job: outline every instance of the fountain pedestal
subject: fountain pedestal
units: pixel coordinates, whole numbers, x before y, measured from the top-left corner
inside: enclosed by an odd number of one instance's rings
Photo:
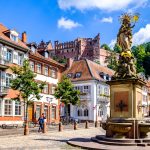
[[[136,139],[140,138],[140,134],[142,127],[140,129],[139,124],[143,121],[142,108],[141,110],[142,104],[142,88],[145,84],[145,82],[139,79],[133,79],[129,78],[131,79],[121,79],[109,81],[107,82],[110,86],[110,117],[107,121],[107,122],[103,124],[103,129],[107,130],[106,131],[106,137],[119,137],[132,138]],[[149,130],[144,129],[147,131]]]

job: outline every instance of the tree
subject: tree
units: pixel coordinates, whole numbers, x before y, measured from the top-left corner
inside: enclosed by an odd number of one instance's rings
[[[136,59],[136,67],[138,74],[140,72],[144,72],[143,64],[143,60],[146,55],[145,49],[143,45],[138,45],[140,46],[136,46],[132,47],[132,51]]]
[[[30,68],[29,61],[27,60],[25,60],[22,67],[17,66],[11,67],[11,69],[13,73],[16,77],[15,78],[11,80],[11,88],[14,90],[18,90],[19,92],[19,94],[14,98],[12,99],[15,100],[20,101],[21,97],[23,99],[24,103],[24,125],[25,123],[24,130],[24,135],[25,135],[29,134],[28,123],[28,107],[29,105],[35,98],[39,100],[40,99],[40,95],[39,95],[41,91],[44,87],[45,83],[43,82],[39,84],[38,83],[34,81],[34,79],[36,76]]]
[[[101,47],[102,48],[106,50],[112,51],[111,50],[111,48],[106,44],[102,44]]]
[[[114,52],[119,53],[121,52],[121,47],[116,43],[113,49]]]
[[[150,76],[150,66],[149,68],[150,64],[150,53],[144,57],[143,62],[143,67],[145,70],[145,74],[147,77]]]
[[[55,98],[60,99],[61,102],[65,104],[66,114],[66,119],[68,125],[68,104],[70,104],[74,105],[79,104],[80,101],[79,96],[80,92],[79,90],[75,90],[73,85],[70,80],[70,79],[65,76],[63,76],[61,81],[59,82],[57,88],[56,86],[55,92],[54,94]]]
[[[117,69],[117,54],[115,52],[111,52],[109,56],[106,56],[105,61],[106,64],[107,62],[107,67],[111,69],[116,71]]]

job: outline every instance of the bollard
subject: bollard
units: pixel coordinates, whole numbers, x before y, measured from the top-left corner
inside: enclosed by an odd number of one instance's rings
[[[24,128],[24,135],[29,135],[29,130],[28,123],[29,122],[25,123]]]
[[[77,122],[75,120],[74,125],[74,130],[77,130]]]
[[[59,126],[59,132],[63,131],[62,130],[62,123],[60,121]]]
[[[99,127],[98,126],[98,121],[95,121],[95,128]]]
[[[46,125],[46,121],[44,121],[43,128],[43,133],[45,133],[47,132],[46,129],[47,131],[46,127],[47,129]]]
[[[102,127],[102,122],[100,120],[100,127]]]
[[[89,127],[89,122],[87,120],[85,123],[85,129],[88,129]]]

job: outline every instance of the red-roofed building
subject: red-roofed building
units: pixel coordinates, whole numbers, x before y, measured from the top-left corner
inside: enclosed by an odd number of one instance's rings
[[[10,80],[13,76],[12,71],[8,68],[11,66],[18,65],[22,65],[25,58],[28,58],[28,53],[29,49],[26,45],[27,39],[26,33],[24,31],[22,34],[22,39],[19,39],[19,34],[16,30],[12,29],[11,30],[4,26],[5,25],[0,24],[0,124],[9,124],[13,123],[22,124],[23,122],[23,106],[21,101],[19,102],[12,101],[11,99],[17,96],[18,92],[18,91],[11,90],[9,86],[10,84]]]
[[[70,105],[69,113],[70,117],[72,117],[81,120],[98,121],[102,120],[106,120],[108,114],[109,116],[109,111],[110,92],[109,85],[106,84],[106,81],[110,80],[112,75],[114,74],[114,71],[110,69],[96,63],[87,59],[82,60],[74,61],[70,66],[64,73],[69,78],[70,78],[75,87],[75,89],[77,89],[81,91],[80,99],[81,101],[80,106],[74,106]],[[64,114],[63,110],[62,112],[62,116]]]
[[[36,122],[42,113],[44,113],[46,117],[48,123],[53,123],[51,122],[59,123],[60,116],[59,111],[60,113],[60,101],[55,98],[53,94],[54,94],[55,88],[58,82],[61,77],[62,72],[65,70],[65,66],[61,64],[50,58],[47,58],[43,56],[37,52],[37,47],[35,43],[31,43],[27,45],[29,46],[31,50],[29,53],[29,59],[32,71],[34,71],[36,74],[37,75],[35,79],[38,83],[39,82],[43,81],[47,83],[46,84],[41,94],[40,92],[41,97],[40,100],[36,100],[35,98],[33,105],[30,106],[28,114],[29,114],[29,121],[30,121]]]

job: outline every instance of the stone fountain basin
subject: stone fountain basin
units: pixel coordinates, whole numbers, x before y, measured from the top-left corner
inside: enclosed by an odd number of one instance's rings
[[[116,123],[108,122],[109,129],[113,132],[118,133],[127,133],[131,130],[132,124],[133,123]]]
[[[146,133],[150,132],[150,123],[139,123],[139,128],[140,132],[142,132]]]

